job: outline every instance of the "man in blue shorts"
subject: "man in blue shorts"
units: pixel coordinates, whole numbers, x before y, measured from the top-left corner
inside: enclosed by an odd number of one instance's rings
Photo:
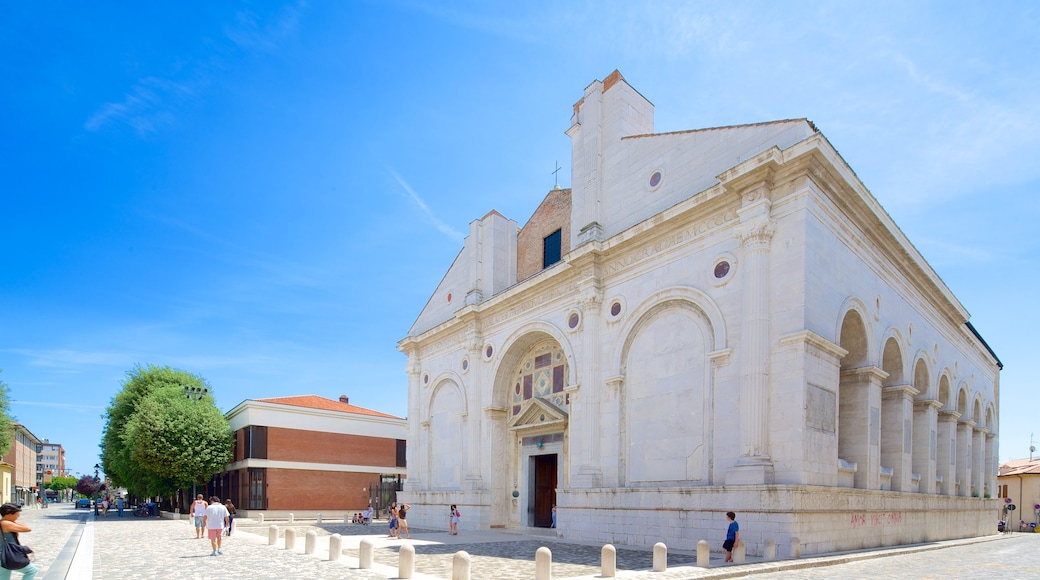
[[[735,512],[727,512],[726,516],[729,523],[727,531],[726,539],[723,546],[726,553],[725,562],[733,562],[732,553],[733,548],[739,540],[739,526],[735,519]]]

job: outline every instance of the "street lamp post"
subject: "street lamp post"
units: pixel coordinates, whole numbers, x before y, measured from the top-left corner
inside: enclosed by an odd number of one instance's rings
[[[194,387],[184,386],[183,391],[186,397],[194,403],[196,403],[208,394],[208,388],[204,387]],[[196,496],[196,483],[193,479],[193,486],[191,500],[194,501]]]
[[[100,485],[99,472],[101,467],[99,464],[95,464],[94,468],[95,470],[95,484],[99,486]],[[95,495],[94,502],[94,515],[97,516],[99,515],[98,509],[97,496],[97,490],[94,495]]]

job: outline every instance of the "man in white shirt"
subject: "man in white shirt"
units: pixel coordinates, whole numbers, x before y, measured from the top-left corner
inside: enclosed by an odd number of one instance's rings
[[[212,496],[209,503],[204,512],[204,524],[207,530],[208,537],[211,541],[212,551],[211,556],[216,556],[223,553],[222,548],[222,532],[229,525],[230,515],[226,508],[218,497]]]
[[[208,503],[203,499],[203,494],[198,494],[196,499],[192,504],[191,509],[191,513],[194,520],[194,524],[196,533],[196,538],[198,539],[203,537],[203,524],[205,512]]]

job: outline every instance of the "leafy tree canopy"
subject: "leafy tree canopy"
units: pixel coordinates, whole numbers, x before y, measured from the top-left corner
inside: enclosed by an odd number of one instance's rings
[[[13,443],[13,436],[11,436],[14,428],[14,422],[10,412],[10,408],[9,387],[0,379],[0,456],[6,455],[10,450]]]
[[[77,479],[74,477],[70,477],[56,476],[58,477],[53,477],[51,483],[47,484],[45,488],[58,491],[73,488],[77,485]]]
[[[97,494],[101,487],[101,483],[92,476],[88,475],[84,475],[78,480],[73,489],[78,493],[88,497],[93,497]]]
[[[114,482],[141,496],[164,495],[197,482],[203,482],[226,465],[231,453],[231,436],[227,422],[215,405],[212,396],[207,394],[196,401],[185,396],[185,389],[201,392],[210,388],[201,376],[166,367],[138,366],[128,372],[122,389],[113,399],[106,411],[107,419],[102,442],[102,462],[105,472]]]

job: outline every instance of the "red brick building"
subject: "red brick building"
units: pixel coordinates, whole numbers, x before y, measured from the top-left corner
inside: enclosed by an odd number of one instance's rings
[[[407,430],[406,419],[349,404],[347,396],[341,396],[338,401],[314,395],[244,401],[226,414],[235,437],[233,461],[210,485],[211,492],[223,498],[230,497],[241,510],[294,510],[363,511],[369,504],[371,484],[405,477],[405,441]]]

